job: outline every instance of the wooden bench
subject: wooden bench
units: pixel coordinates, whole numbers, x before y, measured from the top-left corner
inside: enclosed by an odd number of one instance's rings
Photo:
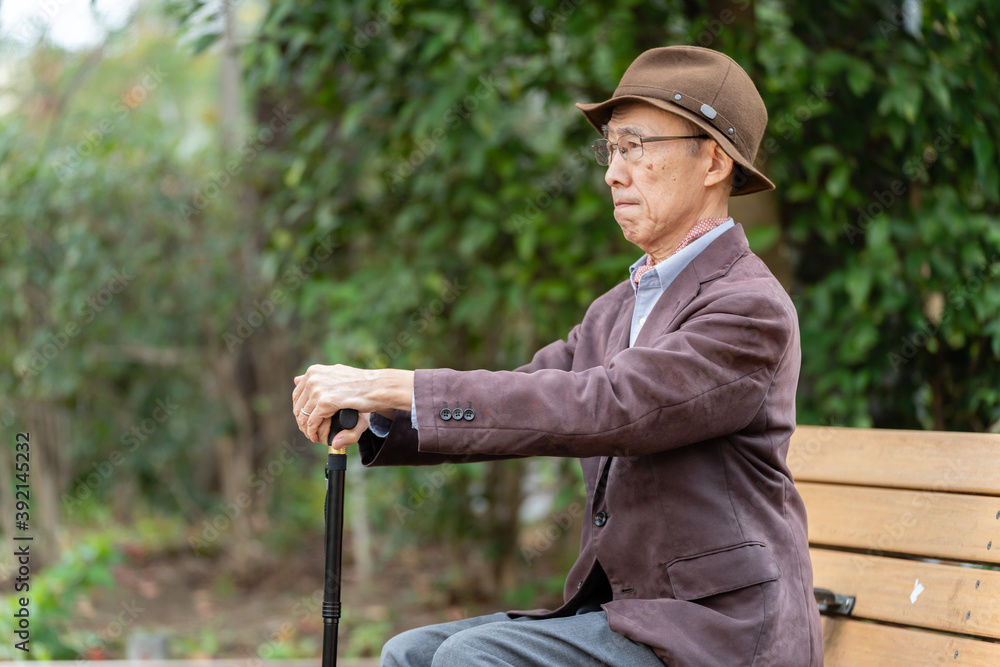
[[[1000,435],[800,426],[793,437],[788,461],[808,511],[810,551],[814,568],[814,586],[840,596],[823,610],[825,665],[831,667],[951,665],[993,667],[1000,665]],[[850,614],[836,613],[833,608],[840,604]]]

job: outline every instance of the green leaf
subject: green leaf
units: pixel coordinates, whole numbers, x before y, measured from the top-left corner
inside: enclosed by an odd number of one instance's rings
[[[786,199],[792,202],[805,201],[813,197],[816,191],[814,187],[804,182],[798,182],[792,184],[789,186],[785,195]]]
[[[994,144],[990,136],[977,128],[972,135],[972,145],[977,175],[981,187],[985,195],[993,201],[1000,199],[1000,171],[995,158]]]
[[[295,159],[285,174],[284,181],[285,185],[290,188],[294,188],[300,183],[302,175],[306,167],[306,162],[304,158],[300,156]]]
[[[874,70],[870,63],[865,61],[856,59],[851,64],[847,71],[847,77],[848,87],[855,96],[860,97],[869,90],[874,79]]]
[[[823,144],[812,147],[807,154],[807,161],[819,164],[836,163],[841,159],[841,155],[835,146],[828,144]]]
[[[933,73],[924,80],[925,87],[945,114],[950,114],[952,110],[951,98],[951,94],[949,89],[935,69]]]
[[[846,163],[838,163],[831,171],[826,181],[826,190],[832,197],[837,198],[841,197],[848,187],[851,171],[850,165]]]

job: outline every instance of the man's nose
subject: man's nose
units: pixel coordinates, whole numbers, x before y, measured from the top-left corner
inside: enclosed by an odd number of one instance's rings
[[[612,151],[610,158],[610,162],[606,169],[605,177],[605,181],[610,187],[623,186],[628,186],[629,173],[625,158],[616,151]]]

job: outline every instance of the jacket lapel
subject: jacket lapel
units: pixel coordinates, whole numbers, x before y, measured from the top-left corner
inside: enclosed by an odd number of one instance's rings
[[[608,336],[605,361],[606,366],[618,354],[628,348],[632,316],[634,311],[635,301],[634,291],[630,287],[623,291],[625,295],[621,302],[617,318]],[[595,483],[595,489],[594,502],[596,503],[603,492],[602,483],[608,473],[608,467],[612,457],[602,456],[599,461]]]
[[[647,345],[653,341],[654,333],[666,330],[683,310],[700,292],[701,284],[725,275],[734,262],[750,249],[741,225],[736,224],[707,247],[686,266],[657,301],[635,342],[636,347]],[[621,304],[617,319],[608,337],[606,363],[617,354],[628,348],[631,324],[635,303],[634,291],[627,289]],[[603,492],[602,483],[607,477],[613,456],[602,456],[599,461],[594,500],[595,504]]]
[[[734,262],[750,249],[741,225],[736,224],[733,228],[724,233],[707,247],[685,267],[656,302],[635,342],[634,347],[648,346],[656,335],[674,326],[674,321],[683,310],[700,292],[702,284],[716,279],[726,274]]]

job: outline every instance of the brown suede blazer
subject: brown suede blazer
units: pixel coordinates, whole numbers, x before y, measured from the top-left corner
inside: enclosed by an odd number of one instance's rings
[[[412,428],[408,412],[399,411],[385,442],[368,432],[359,444],[364,465],[430,464],[522,456],[580,457],[586,480],[587,502],[579,557],[566,579],[563,606],[554,611],[515,612],[540,617],[568,616],[603,589],[611,629],[652,647],[665,664],[680,667],[817,667],[822,665],[822,632],[813,593],[804,506],[785,462],[795,423],[795,394],[800,364],[797,318],[791,299],[750,247],[739,224],[715,240],[679,274],[655,305],[632,348],[627,347],[635,294],[626,281],[597,299],[567,338],[542,348],[528,365],[511,372],[416,370],[415,393],[420,437]],[[473,409],[474,418],[442,419],[442,411]]]

